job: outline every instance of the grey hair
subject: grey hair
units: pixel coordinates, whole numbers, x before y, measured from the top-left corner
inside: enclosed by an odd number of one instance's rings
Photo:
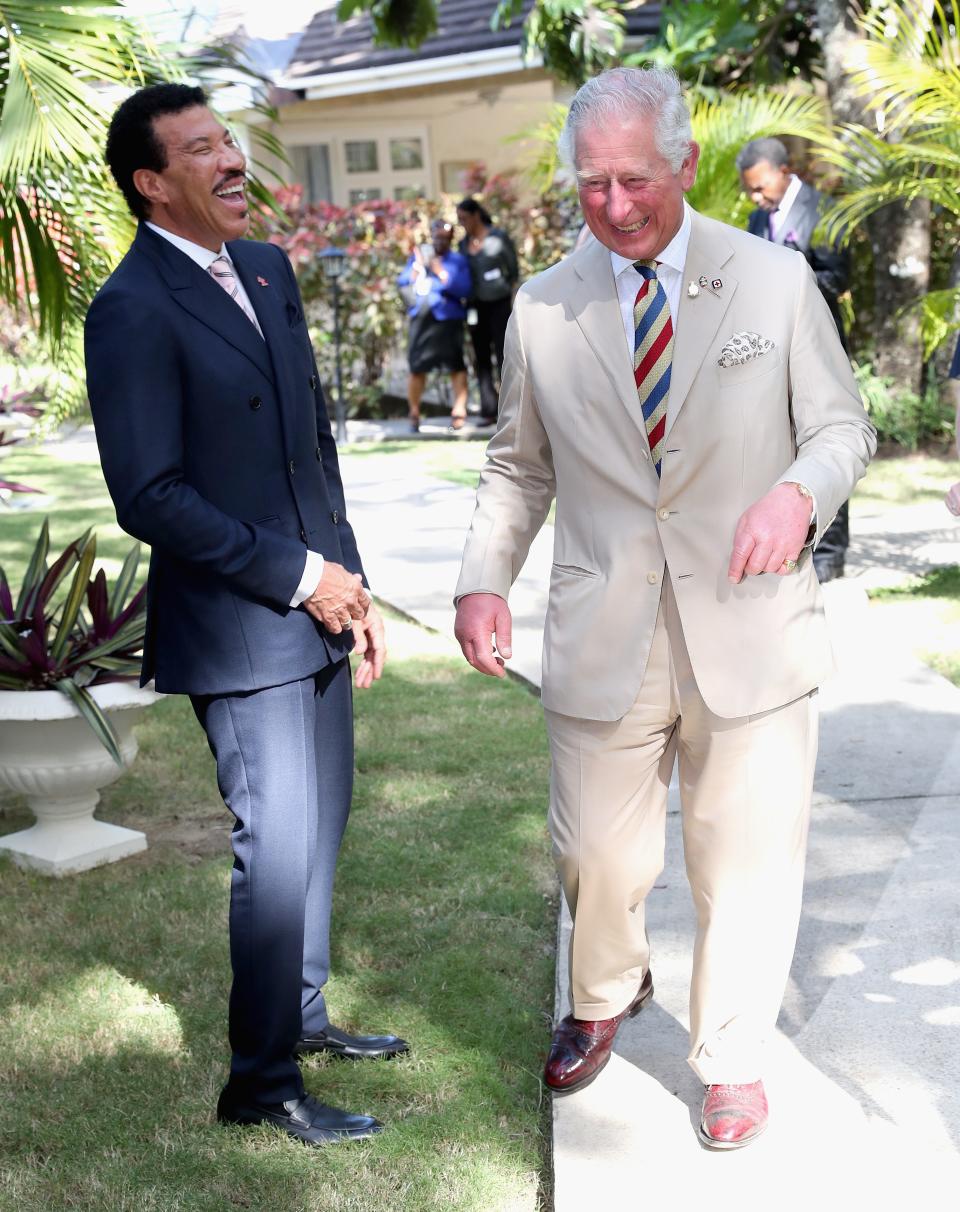
[[[762,162],[767,162],[773,167],[783,167],[789,164],[789,153],[783,142],[775,137],[763,137],[752,140],[744,145],[736,157],[735,164],[738,173],[741,174]]]
[[[559,156],[568,167],[576,168],[576,143],[578,135],[584,128],[599,125],[606,121],[621,121],[651,115],[655,118],[654,137],[657,149],[675,173],[679,171],[690,150],[692,131],[689,109],[683,97],[678,75],[669,69],[618,67],[607,70],[584,83],[574,96],[558,143]]]

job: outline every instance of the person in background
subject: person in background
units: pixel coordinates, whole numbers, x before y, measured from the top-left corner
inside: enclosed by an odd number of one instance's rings
[[[491,216],[476,199],[467,196],[457,206],[457,217],[466,234],[459,244],[459,250],[469,261],[473,285],[468,314],[468,324],[475,353],[482,425],[496,422],[498,394],[494,385],[492,365],[495,356],[498,382],[502,371],[505,335],[519,278],[519,269],[516,250],[508,234],[502,229],[494,226]]]
[[[836,324],[843,347],[847,349],[846,335],[838,300],[850,283],[850,260],[847,252],[812,243],[812,236],[829,199],[812,186],[802,181],[790,168],[788,148],[777,138],[762,138],[746,143],[735,160],[742,187],[756,207],[749,216],[748,229],[752,234],[800,252],[806,257]],[[814,552],[812,562],[821,583],[844,575],[845,553],[849,545],[848,503],[844,502]]]
[[[449,222],[438,218],[431,226],[431,244],[416,246],[397,281],[409,301],[408,312],[410,323],[408,346],[409,377],[407,394],[411,429],[416,433],[420,425],[420,405],[428,372],[439,369],[449,372],[454,395],[450,428],[457,432],[465,425],[468,386],[463,351],[463,326],[466,315],[465,300],[471,289],[470,269],[466,258],[451,249],[453,228]]]
[[[949,373],[949,388],[953,401],[956,415],[955,438],[958,454],[960,456],[960,339],[958,339]],[[960,481],[953,484],[946,494],[945,502],[948,509],[954,516],[960,516]]]

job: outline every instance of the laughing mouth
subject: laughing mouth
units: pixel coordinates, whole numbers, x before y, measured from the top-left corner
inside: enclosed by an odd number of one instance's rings
[[[648,224],[650,220],[650,215],[636,223],[629,226],[614,225],[615,229],[619,232],[626,235],[635,234],[643,230]]]
[[[244,179],[239,179],[219,186],[213,191],[215,195],[222,198],[240,195],[242,197],[245,193],[246,183]]]

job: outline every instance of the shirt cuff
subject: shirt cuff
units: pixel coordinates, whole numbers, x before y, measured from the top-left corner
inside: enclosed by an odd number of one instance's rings
[[[309,598],[317,587],[322,576],[324,565],[324,557],[320,554],[307,549],[304,570],[298,587],[290,603],[292,608],[296,608]]]

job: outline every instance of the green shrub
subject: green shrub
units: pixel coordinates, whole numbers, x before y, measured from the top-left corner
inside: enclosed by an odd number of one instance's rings
[[[895,389],[890,378],[875,375],[869,363],[854,364],[854,372],[864,404],[877,431],[880,442],[892,443],[912,451],[928,441],[942,442],[952,436],[954,424],[953,410],[949,402],[942,398],[937,383],[931,379],[922,395]]]

